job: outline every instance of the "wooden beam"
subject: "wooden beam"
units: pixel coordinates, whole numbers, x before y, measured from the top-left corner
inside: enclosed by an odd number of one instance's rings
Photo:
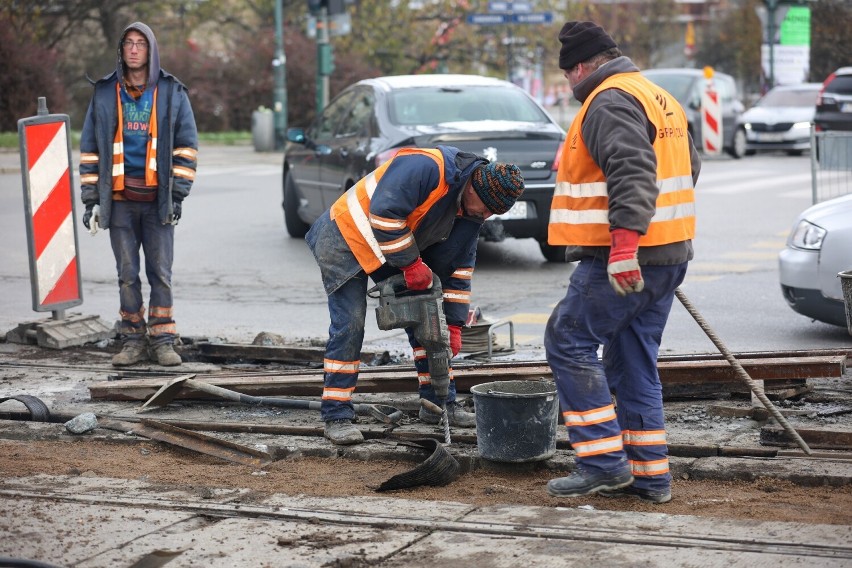
[[[807,428],[796,428],[796,431],[811,448],[842,450],[852,450],[852,432],[840,430]],[[760,443],[765,445],[787,447],[798,445],[781,427],[767,425],[760,429]]]
[[[203,379],[213,384],[255,396],[320,396],[323,388],[322,370],[308,372],[239,376],[230,375],[218,377],[212,373]],[[845,370],[845,356],[817,357],[769,358],[740,361],[752,378],[767,381],[766,389],[771,389],[773,380],[782,382],[787,388],[791,379],[842,377]],[[706,391],[708,384],[718,383],[712,390],[717,393],[742,390],[742,384],[727,361],[672,361],[659,363],[658,367],[664,388],[679,385],[695,385]],[[523,362],[474,366],[459,366],[453,371],[457,390],[466,393],[476,384],[504,380],[523,380],[552,379],[552,373],[547,363],[533,362]],[[415,392],[414,367],[368,367],[360,374],[357,391],[361,393]],[[114,381],[104,381],[91,384],[89,388],[92,399],[121,400],[146,400],[166,382],[169,378],[149,378]],[[192,397],[200,398],[196,392]]]

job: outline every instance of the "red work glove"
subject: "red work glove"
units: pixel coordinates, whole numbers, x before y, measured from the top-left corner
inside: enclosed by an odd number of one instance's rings
[[[462,345],[461,327],[456,325],[448,325],[448,327],[450,338],[450,346],[453,356],[456,356],[460,352]]]
[[[610,284],[618,295],[625,296],[632,292],[641,292],[644,287],[644,283],[637,258],[638,244],[640,236],[638,232],[632,230],[619,228],[611,231],[611,249],[607,268]]]
[[[407,288],[411,290],[425,290],[432,287],[433,279],[433,274],[431,270],[423,261],[419,256],[416,261],[409,265],[401,268],[403,273]]]

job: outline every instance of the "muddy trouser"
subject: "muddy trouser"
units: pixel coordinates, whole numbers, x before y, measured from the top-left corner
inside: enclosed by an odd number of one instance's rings
[[[176,330],[173,314],[173,301],[171,284],[174,244],[174,225],[162,223],[159,218],[157,202],[113,201],[109,230],[110,239],[116,262],[120,292],[120,309],[121,321],[118,330],[124,341],[142,340],[146,332],[145,312],[140,275],[141,266],[140,247],[145,254],[145,271],[150,288],[149,316],[147,330],[152,345],[174,342]]]
[[[328,296],[328,303],[330,319],[329,338],[326,348],[324,363],[324,387],[321,406],[321,416],[324,421],[353,418],[355,414],[351,399],[356,387],[360,362],[360,355],[363,342],[367,304],[368,276],[362,271],[351,278]],[[419,388],[420,396],[437,401],[433,388],[428,384],[423,384],[422,379]],[[375,281],[380,281],[399,271],[388,267],[384,267],[372,275]],[[420,378],[424,372],[428,375],[428,368],[424,359],[415,363]],[[448,400],[455,400],[455,385],[451,380]]]
[[[546,327],[545,340],[546,355],[555,379],[562,413],[576,457],[575,463],[580,470],[595,473],[624,471],[629,465],[637,488],[654,491],[669,491],[671,482],[665,433],[661,385],[656,364],[659,348],[676,289],[686,275],[687,263],[668,266],[641,266],[645,290],[622,297],[614,292],[608,281],[605,260],[589,257],[581,260],[572,275],[566,295],[555,308]],[[597,355],[599,345],[603,345],[602,362]]]

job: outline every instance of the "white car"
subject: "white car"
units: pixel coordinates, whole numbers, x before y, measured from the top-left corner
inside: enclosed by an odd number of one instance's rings
[[[810,148],[810,133],[816,107],[817,97],[822,87],[821,83],[803,83],[805,84],[778,86],[773,88],[739,118],[739,127],[744,129],[746,137],[746,155],[751,155],[759,151],[784,151],[790,155],[799,155]]]
[[[793,310],[813,319],[843,327],[847,327],[841,283],[838,273],[852,270],[852,193],[813,205],[799,215],[788,238],[786,246],[779,256],[780,282],[783,296]]]

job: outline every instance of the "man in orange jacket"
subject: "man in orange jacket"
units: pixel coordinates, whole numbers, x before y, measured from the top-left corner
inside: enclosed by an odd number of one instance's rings
[[[423,290],[432,285],[434,271],[442,283],[444,311],[450,332],[450,346],[454,356],[461,350],[461,327],[467,319],[478,237],[483,221],[493,214],[501,214],[510,209],[525,187],[519,168],[513,165],[495,163],[453,147],[440,146],[433,149],[406,148],[358,182],[336,201],[312,226],[305,238],[319,265],[327,294],[331,322],[324,360],[324,387],[321,412],[325,425],[325,436],[334,444],[355,444],[364,440],[361,432],[352,425],[354,410],[351,399],[357,382],[365,324],[368,277],[378,282],[402,271],[408,289]],[[407,329],[418,375],[420,397],[439,403],[431,383],[425,351]],[[461,409],[455,399],[455,382],[450,380],[447,408],[450,425],[466,427],[475,427],[475,416]],[[421,410],[421,421],[438,423],[438,416]]]
[[[551,480],[546,488],[552,496],[572,497],[594,493],[635,496],[657,504],[671,500],[670,482],[660,380],[657,370],[658,351],[676,289],[685,277],[695,231],[694,187],[701,163],[691,139],[684,111],[673,96],[644,78],[603,29],[592,22],[567,22],[561,30],[559,65],[582,106],[570,127],[559,167],[549,226],[549,245],[567,245],[567,261],[578,261],[565,296],[555,308],[546,327],[544,348],[555,378],[563,416],[576,457],[576,470],[566,477]],[[603,361],[598,358],[599,346],[603,346]]]

